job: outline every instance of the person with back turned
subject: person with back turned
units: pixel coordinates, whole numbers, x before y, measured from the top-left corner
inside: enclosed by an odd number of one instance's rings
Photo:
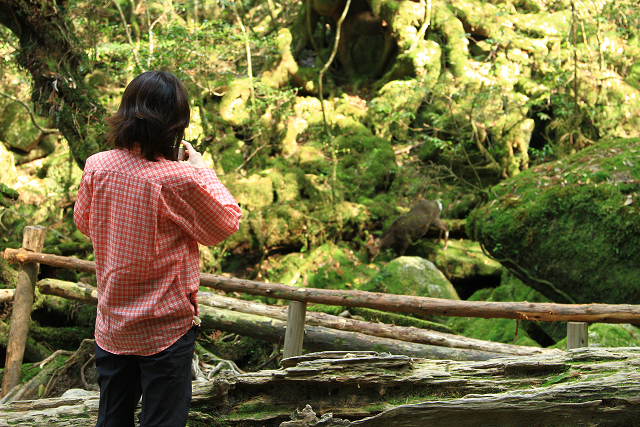
[[[190,120],[188,94],[183,84],[172,74],[160,71],[144,72],[132,80],[125,90],[117,113],[108,119],[107,141],[115,148],[87,158],[74,210],[74,220],[79,230],[91,238],[94,247],[98,292],[98,303],[95,333],[95,356],[100,394],[97,427],[134,427],[134,411],[142,395],[141,427],[186,426],[191,396],[191,361],[193,356],[198,318],[196,296],[199,286],[199,243],[208,246],[218,244],[238,230],[241,210],[233,197],[190,144],[182,139]],[[181,144],[187,149],[188,161],[177,161],[178,148]]]

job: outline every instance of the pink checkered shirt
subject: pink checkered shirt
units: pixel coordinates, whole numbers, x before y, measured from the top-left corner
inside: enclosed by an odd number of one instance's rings
[[[98,303],[95,337],[97,344],[106,351],[116,354],[150,355],[158,353],[173,344],[193,326],[193,314],[198,314],[196,296],[199,286],[199,256],[198,243],[209,246],[219,243],[237,231],[242,213],[235,199],[219,181],[214,171],[206,168],[196,170],[192,166],[162,158],[155,163],[141,157],[138,151],[112,150],[93,155],[87,159],[74,210],[74,220],[79,230],[91,238],[94,247],[98,289]]]

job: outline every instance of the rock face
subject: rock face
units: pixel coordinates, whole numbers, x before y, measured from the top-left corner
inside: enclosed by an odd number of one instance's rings
[[[489,192],[497,197],[472,211],[467,223],[467,233],[484,247],[486,251],[528,285],[555,302],[570,303],[640,303],[640,289],[638,281],[640,276],[640,222],[638,193],[640,189],[640,139],[624,139],[609,143],[601,143],[560,161],[541,165],[495,187]]]

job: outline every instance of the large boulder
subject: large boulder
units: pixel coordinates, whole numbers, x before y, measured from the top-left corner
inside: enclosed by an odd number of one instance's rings
[[[395,259],[387,264],[364,288],[366,291],[381,292],[403,295],[428,297],[459,300],[460,299],[455,289],[449,280],[437,268],[434,264],[427,260],[419,257],[410,257],[404,256]]]
[[[640,302],[640,222],[638,193],[640,189],[640,139],[625,139],[596,145],[561,160],[541,165],[495,187],[490,192],[495,198],[476,208],[467,220],[467,233],[484,246],[485,250],[520,278],[523,282],[554,301],[565,303],[627,303],[636,304]]]

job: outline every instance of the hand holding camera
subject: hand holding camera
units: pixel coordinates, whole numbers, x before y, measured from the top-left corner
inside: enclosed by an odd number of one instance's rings
[[[182,150],[182,147],[186,147],[187,153],[187,157],[186,162],[196,169],[199,169],[207,167],[200,153],[196,151],[190,143],[186,141],[182,140],[181,143],[182,144],[179,150],[178,160],[185,161],[183,156],[179,155]]]

